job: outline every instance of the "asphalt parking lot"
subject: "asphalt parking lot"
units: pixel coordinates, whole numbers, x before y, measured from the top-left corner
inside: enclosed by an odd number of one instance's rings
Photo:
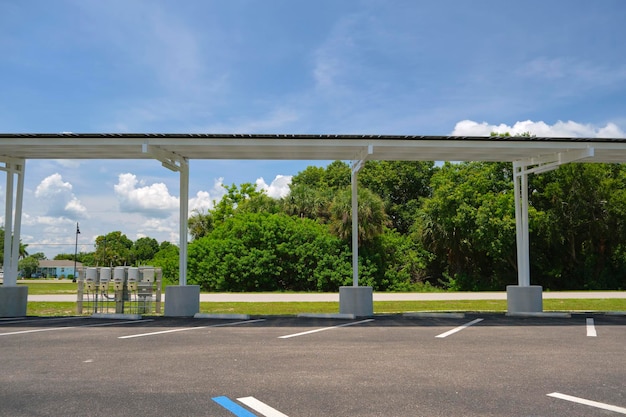
[[[0,415],[5,416],[236,416],[240,417],[401,416],[605,416],[626,414],[626,317],[601,314],[573,314],[571,318],[513,318],[498,314],[468,314],[464,317],[410,318],[396,315],[350,320],[284,317],[253,318],[249,320],[148,318],[138,321],[70,317],[10,319],[0,319]]]

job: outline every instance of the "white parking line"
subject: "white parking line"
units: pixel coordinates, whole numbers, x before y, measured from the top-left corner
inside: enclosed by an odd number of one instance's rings
[[[131,321],[119,322],[103,323],[91,324],[76,326],[68,326],[37,329],[18,331],[4,333],[0,333],[0,336],[4,336],[22,334],[43,332],[73,329],[84,327],[96,327],[109,326],[123,324],[134,323],[139,322],[154,321],[152,320],[133,320]]]
[[[478,318],[474,320],[463,325],[436,336],[436,338],[444,338],[462,330],[479,322],[485,320],[481,318]]]
[[[251,320],[247,320],[238,322],[224,323],[214,325],[206,326],[209,327],[225,327],[239,325],[245,324],[265,321],[267,319],[255,319]]]
[[[592,318],[587,318],[586,321],[586,332],[588,337],[597,337],[597,334],[594,323],[594,319]]]
[[[610,411],[616,412],[622,414],[626,414],[626,408],[616,406],[604,403],[602,403],[585,399],[555,392],[553,393],[547,394],[547,396],[581,404]]]
[[[207,326],[201,326],[181,328],[160,331],[145,333],[136,334],[117,337],[120,339],[127,339],[148,336],[165,334],[184,331],[195,330],[203,329],[213,327],[219,327],[232,326],[263,321],[266,319],[257,319],[255,320],[249,320],[237,322],[225,323]]]
[[[253,396],[247,397],[237,398],[237,400],[266,417],[289,417],[281,412],[260,401]]]
[[[176,332],[186,331],[193,330],[197,330],[206,328],[208,326],[198,326],[196,327],[180,328],[161,331],[145,333],[122,336],[118,337],[118,339],[127,339],[141,337],[156,335],[165,334]]]
[[[337,328],[350,326],[364,323],[374,321],[374,319],[367,319],[360,321],[356,322],[352,322],[339,325],[312,330],[298,333],[295,334],[285,335],[277,338],[284,339],[315,333],[333,329]]]

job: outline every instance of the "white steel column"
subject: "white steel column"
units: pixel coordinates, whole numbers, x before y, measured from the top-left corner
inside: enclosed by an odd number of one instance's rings
[[[199,312],[200,289],[200,285],[187,285],[187,260],[188,238],[188,210],[189,188],[189,163],[188,159],[180,155],[162,148],[144,143],[142,148],[143,152],[151,154],[162,163],[163,166],[171,170],[179,173],[180,186],[179,215],[179,286],[171,286],[166,287],[164,315],[172,317],[189,317],[193,316]]]
[[[524,167],[523,163],[517,161],[513,163],[514,177],[515,214],[516,222],[517,261],[518,269],[518,286],[530,286],[529,246],[528,215],[528,174],[524,171]]]
[[[528,209],[529,202],[528,195],[528,175],[546,172],[558,168],[560,165],[593,156],[594,148],[587,148],[544,155],[513,162],[515,211],[518,277],[518,285],[507,285],[507,308],[508,314],[516,314],[537,313],[543,311],[542,298],[542,286],[530,284],[529,228]]]
[[[358,234],[358,200],[357,179],[358,169],[353,168],[351,175],[351,196],[352,226],[352,258],[353,280],[353,286],[358,288],[358,241],[359,243]]]
[[[351,206],[352,228],[352,255],[353,277],[353,286],[358,288],[358,242],[359,244],[358,223],[358,173],[362,168],[367,158],[373,154],[373,146],[371,145],[362,151],[357,160],[353,161],[351,167]]]
[[[13,189],[14,181],[14,174],[11,165],[8,161],[6,164],[6,178],[5,201],[4,243],[4,254],[3,271],[4,275],[3,284],[5,286],[15,286],[17,277],[13,277],[11,273],[12,255],[11,257],[12,246],[13,224],[13,201],[14,193]]]
[[[23,195],[25,159],[6,159],[4,169],[7,175],[6,182],[5,204],[4,259],[3,271],[4,273],[3,286],[17,286],[17,280],[19,253]],[[17,190],[14,189],[15,177],[17,175]]]
[[[180,230],[179,269],[179,284],[183,286],[187,284],[187,258],[188,236],[188,210],[189,188],[189,165],[188,160],[185,158],[181,161],[179,174],[180,174]]]
[[[189,163],[187,158],[175,153],[150,144],[146,142],[142,146],[142,152],[150,154],[162,163],[162,166],[172,171],[179,173],[180,188],[179,213],[179,276],[179,284],[182,286],[186,285],[187,268],[188,212],[189,180]]]
[[[4,262],[3,269],[4,275],[3,284],[0,288],[0,317],[21,317],[26,316],[28,297],[28,287],[23,285],[18,286],[17,281],[20,240],[24,177],[25,160],[14,158],[1,158],[0,163],[4,163],[4,167],[0,167],[7,174],[5,200]],[[15,186],[15,176],[17,176],[17,183]]]
[[[358,218],[358,172],[363,166],[367,157],[373,153],[373,146],[369,145],[367,149],[363,149],[352,164],[351,169],[351,197],[352,231],[352,254],[353,286],[341,286],[339,289],[339,294],[340,314],[346,314],[354,316],[369,316],[373,315],[373,288],[370,286],[359,286],[358,265],[358,247],[359,241]]]

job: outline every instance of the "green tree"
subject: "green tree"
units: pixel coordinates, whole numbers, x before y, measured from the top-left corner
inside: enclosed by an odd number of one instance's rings
[[[308,219],[300,219],[282,214],[254,213],[240,213],[217,225],[211,234],[192,242],[189,247],[189,281],[198,284],[205,290],[216,291],[270,291],[283,290],[306,291],[335,291],[350,279],[350,262],[345,243],[329,234],[327,227]]]
[[[214,218],[212,212],[206,212],[199,210],[194,210],[191,216],[188,221],[188,230],[191,237],[193,241],[207,235],[213,230],[214,226]]]
[[[166,241],[165,241],[160,244],[158,252],[156,252],[152,260],[148,264],[162,269],[164,280],[169,283],[174,284],[179,281],[179,247]]]
[[[383,229],[388,223],[388,219],[384,209],[384,204],[381,198],[367,188],[360,188],[357,193],[358,203],[358,234],[359,244],[369,242],[382,233]],[[352,193],[350,188],[339,191],[333,200],[330,209],[330,228],[331,232],[343,240],[350,241],[352,234]]]
[[[333,191],[328,188],[319,188],[313,185],[305,184],[290,185],[290,193],[282,199],[282,203],[283,211],[290,215],[302,218],[307,218],[319,221],[321,223],[327,223],[330,218],[330,214],[329,210],[333,195]]]
[[[626,228],[626,168],[620,164],[567,164],[554,171],[531,177],[530,203],[542,213],[537,219],[535,230],[530,237],[533,278],[550,289],[617,289],[625,287],[626,261],[624,255]]]
[[[196,210],[189,219],[189,233],[194,241],[207,235],[213,231],[217,224],[222,222],[238,213],[249,212],[253,213],[258,212],[277,213],[281,211],[282,207],[279,201],[268,196],[264,190],[258,190],[255,184],[245,183],[238,187],[234,184],[230,186],[223,186],[228,191],[219,202],[215,205],[214,209],[205,212]]]
[[[96,244],[95,257],[96,261],[99,265],[110,266],[117,266],[130,265],[132,262],[131,250],[133,243],[128,237],[120,232],[122,231],[114,231],[96,238]]]
[[[281,204],[278,200],[271,197],[266,194],[264,190],[259,193],[249,197],[240,202],[237,208],[237,212],[256,213],[264,212],[267,213],[276,213],[281,212]]]
[[[419,246],[409,235],[404,235],[393,229],[386,229],[359,251],[359,284],[372,286],[376,291],[410,291],[421,290],[427,287],[425,271],[431,257],[430,253]]]
[[[85,266],[95,266],[97,263],[94,256],[94,252],[80,252],[76,254],[76,261],[81,263]],[[62,253],[57,255],[52,259],[57,260],[74,260],[75,258],[74,253],[68,254],[70,253]]]
[[[157,240],[153,238],[146,237],[142,237],[135,241],[132,246],[131,251],[131,256],[133,263],[138,265],[143,264],[147,261],[153,258],[159,250],[159,244]]]
[[[29,278],[33,276],[37,269],[39,265],[39,258],[35,256],[28,256],[18,261],[18,269],[20,272],[22,277]]]
[[[446,285],[453,289],[468,290],[502,289],[506,284],[515,282],[516,273],[515,228],[514,200],[512,178],[512,167],[510,163],[498,163],[473,162],[457,164],[447,163],[432,177],[433,196],[424,201],[419,221],[415,224],[415,230],[424,246],[434,255],[433,261],[429,266],[429,273],[433,279],[444,279]]]
[[[370,189],[381,197],[385,204],[385,210],[391,221],[391,226],[403,234],[408,234],[424,198],[428,198],[431,194],[430,181],[435,169],[433,162],[411,161],[367,161],[358,175],[359,186]]]
[[[45,260],[47,259],[45,254],[42,252],[38,252],[28,256],[35,258],[35,259],[39,260]]]
[[[4,264],[4,227],[0,226],[0,263]],[[27,251],[28,244],[23,244],[20,239],[19,248],[19,252],[18,259],[22,259],[28,256],[29,255]]]
[[[322,167],[309,166],[303,171],[293,176],[291,184],[294,186],[306,185],[310,187],[321,189],[328,189],[335,190],[349,186],[351,181],[351,169],[344,161],[334,161],[324,168]]]
[[[322,184],[327,185],[325,181],[325,176],[326,170],[324,167],[312,166],[307,166],[304,170],[300,172],[296,175],[292,177],[291,186],[299,186],[299,185],[311,187],[316,188],[322,185]]]
[[[213,217],[215,221],[222,222],[233,216],[238,206],[242,204],[245,200],[256,197],[264,192],[257,190],[256,184],[245,183],[237,187],[234,183],[230,186],[224,186],[227,192],[215,206],[212,212]]]

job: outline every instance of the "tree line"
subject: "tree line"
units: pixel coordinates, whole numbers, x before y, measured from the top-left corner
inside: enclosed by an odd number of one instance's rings
[[[517,284],[514,198],[512,164],[479,162],[447,163],[392,161],[367,161],[358,176],[359,260],[359,284],[373,286],[375,290],[405,291],[438,288],[457,290],[503,290],[507,284]],[[340,285],[352,285],[350,167],[344,162],[336,161],[325,167],[310,166],[293,177],[289,194],[280,200],[271,198],[253,184],[226,185],[226,194],[211,210],[194,213],[189,219],[188,282],[209,291],[336,291]],[[626,285],[626,168],[620,164],[581,164],[571,163],[547,173],[529,176],[529,217],[531,282],[552,290],[577,289],[624,289]],[[86,265],[152,264],[164,268],[165,276],[175,283],[178,278],[178,247],[166,242],[159,244],[154,239],[142,238],[133,243],[119,231],[96,238],[96,251],[79,255],[79,260]],[[63,259],[73,259],[74,254],[65,254]]]
[[[455,290],[503,290],[506,285],[517,283],[514,197],[512,164],[478,162],[448,163],[438,166],[431,162],[367,161],[359,175],[359,257],[360,283],[373,286],[377,290],[420,290],[437,287]],[[273,200],[250,184],[228,187],[228,195],[207,213],[196,213],[190,219],[190,232],[193,238],[190,248],[189,278],[207,290],[336,290],[337,286],[351,284],[351,217],[350,166],[337,160],[326,167],[309,167],[292,178],[289,195],[280,200]],[[552,290],[575,289],[621,289],[625,288],[626,262],[625,216],[626,212],[626,169],[621,164],[567,164],[554,171],[529,177],[529,204],[531,281]]]

